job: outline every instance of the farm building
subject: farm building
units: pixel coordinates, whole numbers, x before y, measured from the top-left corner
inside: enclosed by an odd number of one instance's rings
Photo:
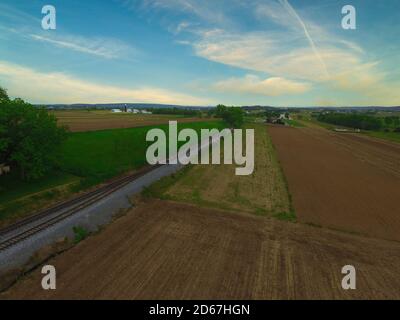
[[[119,109],[112,109],[112,111],[111,109],[112,113],[119,113],[123,112]]]
[[[6,174],[10,172],[10,166],[8,166],[4,164],[0,164],[0,176],[4,174]]]

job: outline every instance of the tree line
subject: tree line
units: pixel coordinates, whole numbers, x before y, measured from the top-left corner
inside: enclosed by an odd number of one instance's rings
[[[324,122],[336,125],[344,126],[356,129],[369,130],[379,130],[383,128],[383,123],[381,119],[372,115],[355,113],[337,113],[334,112],[330,113],[322,113],[317,116],[318,121]]]
[[[201,111],[197,110],[193,110],[187,109],[178,108],[174,107],[175,108],[155,108],[151,109],[152,113],[155,114],[174,115],[180,115],[197,117],[201,117],[202,115]]]
[[[57,153],[58,149],[62,143],[67,137],[67,128],[58,126],[56,117],[48,113],[45,108],[35,107],[19,98],[10,99],[5,89],[0,87],[0,164],[4,164],[10,166],[12,171],[18,171],[21,179],[26,180],[33,180],[41,177],[57,166]]]

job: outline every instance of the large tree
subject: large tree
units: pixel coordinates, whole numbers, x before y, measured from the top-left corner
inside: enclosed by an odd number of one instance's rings
[[[227,107],[223,105],[218,105],[216,108],[215,112],[217,117],[221,117],[230,127],[235,128],[239,128],[243,125],[244,121],[244,111],[239,107]]]
[[[13,100],[2,98],[0,102],[0,163],[5,163],[12,166],[12,170],[19,170],[21,178],[25,180],[29,180],[38,178],[46,174],[56,163],[57,149],[66,137],[66,128],[57,126],[57,119],[43,108],[35,107],[18,98]],[[2,88],[1,92],[6,92]]]

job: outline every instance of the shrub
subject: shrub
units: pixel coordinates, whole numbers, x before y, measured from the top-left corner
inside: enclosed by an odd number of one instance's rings
[[[78,243],[86,238],[89,234],[88,230],[80,226],[76,226],[78,227],[73,227],[74,237],[74,243]]]

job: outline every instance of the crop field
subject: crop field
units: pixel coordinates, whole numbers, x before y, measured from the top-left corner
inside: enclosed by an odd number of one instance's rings
[[[60,156],[62,170],[82,177],[104,177],[108,178],[128,170],[135,169],[146,164],[146,149],[153,142],[146,142],[146,134],[150,129],[159,128],[167,132],[168,128],[168,124],[159,125],[133,128],[74,133],[70,135],[64,146]],[[219,128],[223,128],[223,123],[213,121],[209,122],[181,123],[179,120],[178,129],[191,128],[197,131],[201,129]]]
[[[179,120],[179,122],[184,123],[200,121],[205,121],[201,118],[186,117],[177,115],[160,115],[144,114],[122,113],[113,113],[110,111],[78,111],[72,110],[70,111],[54,111],[52,112],[57,118],[60,124],[68,126],[72,132],[94,131],[101,130],[123,128],[127,128],[165,124],[173,120]]]
[[[400,299],[400,243],[366,238],[335,231],[282,221],[276,219],[199,207],[192,205],[154,199],[137,207],[113,223],[100,233],[87,239],[68,251],[46,262],[57,268],[57,290],[42,290],[41,285],[41,266],[26,276],[0,298],[37,299],[373,299]],[[357,267],[357,290],[344,291],[341,287],[342,275],[340,271],[343,266],[351,263]]]
[[[271,126],[269,132],[271,136],[287,179],[295,210],[299,221],[316,225],[392,240],[400,241],[400,218],[398,205],[400,197],[400,145],[393,142],[372,138],[363,135],[335,133],[318,127],[300,128],[277,127]]]
[[[52,172],[41,179],[29,182],[21,181],[16,174],[0,177],[0,226],[6,225],[32,213],[36,210],[64,198],[72,193],[85,189],[122,173],[135,170],[147,164],[145,156],[147,147],[151,142],[147,143],[145,138],[148,130],[154,128],[169,129],[167,124],[153,126],[96,131],[71,133],[59,152],[58,161],[58,170]],[[183,123],[179,121],[178,128],[192,128],[196,130],[211,128],[222,128],[224,123],[213,121],[207,122]]]
[[[399,146],[392,143],[355,135],[342,135],[318,128],[271,126],[247,124],[255,129],[255,173],[251,176],[235,176],[234,165],[203,165],[189,166],[173,176],[162,179],[144,192],[145,197],[134,198],[135,207],[105,228],[62,254],[45,262],[57,268],[57,290],[43,291],[40,284],[42,276],[40,266],[25,276],[6,292],[0,295],[0,299],[333,299],[400,299],[400,244],[396,232],[399,227],[393,200],[399,196]],[[343,291],[341,270],[346,264],[357,267],[357,290]],[[84,134],[98,135],[101,131]]]
[[[236,165],[196,165],[186,168],[181,172],[172,177],[166,177],[151,187],[149,193],[161,198],[186,202],[203,206],[229,210],[233,210],[261,215],[276,216],[283,219],[294,220],[295,216],[290,203],[290,199],[285,180],[276,157],[271,141],[267,133],[265,125],[252,123],[251,127],[255,129],[255,168],[253,174],[248,176],[235,176]]]

